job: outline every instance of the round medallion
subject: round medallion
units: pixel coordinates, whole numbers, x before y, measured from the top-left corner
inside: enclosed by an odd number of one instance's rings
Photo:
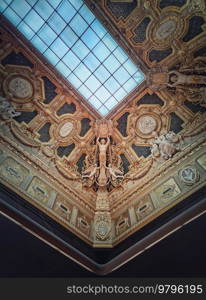
[[[13,95],[13,97],[20,99],[27,99],[31,97],[33,93],[33,87],[31,83],[26,78],[20,77],[13,77],[10,81],[8,85],[9,92]]]
[[[136,129],[138,129],[142,134],[147,135],[151,134],[156,129],[157,125],[157,121],[153,116],[147,115],[143,115],[145,116],[141,116],[137,121],[136,125]]]
[[[71,122],[67,122],[63,124],[62,127],[60,127],[59,131],[59,135],[64,138],[65,137],[67,137],[71,132],[73,128],[73,123]]]
[[[161,24],[157,30],[155,35],[158,40],[164,40],[166,39],[174,33],[176,29],[177,25],[176,21],[174,19],[170,19],[168,20],[167,20]]]
[[[191,166],[188,166],[186,167],[180,171],[179,175],[181,180],[182,181],[186,184],[188,185],[192,185],[193,184],[199,180],[199,174],[196,169],[197,168],[195,168]]]

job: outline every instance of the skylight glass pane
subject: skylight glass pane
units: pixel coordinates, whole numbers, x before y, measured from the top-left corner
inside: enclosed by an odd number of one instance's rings
[[[137,65],[136,67],[132,61],[128,59],[123,65],[124,67],[130,75],[134,75],[134,72],[135,74],[138,70]]]
[[[97,109],[99,109],[100,108],[102,104],[99,100],[98,98],[93,95],[93,96],[89,98],[89,102]]]
[[[110,111],[104,106],[103,106],[97,110],[101,113],[99,114],[102,114],[103,116],[108,115],[106,114]]]
[[[13,0],[5,0],[3,1],[7,4],[10,4]]]
[[[33,31],[25,22],[21,22],[18,26],[17,28],[23,33],[28,40],[29,40],[33,37],[35,33]]]
[[[104,86],[101,86],[95,93],[96,96],[100,99],[102,99],[102,102],[105,103],[106,101],[111,95]]]
[[[70,23],[71,28],[73,29],[78,36],[81,36],[85,30],[86,30],[88,26],[87,24],[81,16],[77,14],[72,20]]]
[[[4,2],[2,1],[4,0],[0,1],[0,12],[2,12],[7,8],[7,4]]]
[[[123,86],[124,88],[128,93],[132,91],[136,86],[137,85],[135,80],[132,78],[130,78]]]
[[[82,84],[82,83],[77,77],[74,73],[72,73],[67,77],[68,79],[71,83],[71,85],[72,83],[74,87],[78,89]]]
[[[93,30],[89,28],[89,30],[88,28],[84,34],[83,34],[81,38],[84,43],[86,44],[89,49],[92,49],[99,41],[99,37],[95,34]]]
[[[83,60],[84,63],[90,70],[91,71],[93,72],[100,64],[99,60],[91,53]]]
[[[74,33],[72,29],[67,26],[64,30],[60,35],[60,36],[66,44],[68,47],[72,47],[78,39],[78,36]]]
[[[8,7],[4,13],[5,16],[10,19],[10,17],[13,21],[13,23],[16,27],[18,25],[21,20],[21,19],[12,9]]]
[[[127,94],[123,88],[119,88],[121,89],[118,89],[116,93],[115,92],[114,96],[119,103]]]
[[[55,12],[54,12],[50,18],[49,17],[48,23],[54,31],[58,34],[65,28],[66,24],[66,23],[60,16],[60,15]]]
[[[33,10],[29,12],[25,18],[25,22],[31,27],[33,31],[37,32],[42,26],[44,24],[44,20]]]
[[[83,5],[79,12],[84,19],[85,19],[88,24],[90,24],[94,21],[95,17],[92,12],[88,9],[86,5]]]
[[[59,60],[59,59],[54,53],[54,52],[49,49],[48,49],[44,52],[44,56],[54,65],[56,65]]]
[[[109,50],[114,51],[114,50],[118,45],[114,40],[109,33],[107,33],[102,40],[104,43],[109,49]]]
[[[62,62],[60,61],[56,66],[57,70],[61,73],[62,73],[63,76],[67,77],[71,74],[71,70]]]
[[[54,8],[58,8],[57,7],[61,2],[63,0],[49,0],[50,5]]]
[[[29,4],[25,1],[14,0],[11,4],[11,8],[17,13],[19,17],[24,18],[31,8]]]
[[[124,84],[130,77],[129,73],[122,67],[121,67],[113,74],[115,78],[120,84]]]
[[[114,97],[110,97],[108,101],[107,99],[107,101],[104,105],[110,110],[114,108],[118,103]]]
[[[99,65],[101,66],[94,72],[95,75],[102,83],[106,81],[110,76],[110,74],[107,70],[103,65]]]
[[[131,91],[139,85],[144,79],[144,75],[131,60],[123,49],[121,48],[82,0],[0,0],[0,10],[5,17],[11,21],[20,31],[46,58],[81,94],[100,114],[105,115]]]
[[[116,81],[114,77],[113,76],[109,78],[105,83],[106,84],[104,84],[109,91],[109,92],[113,94],[114,93],[120,88],[120,84]]]
[[[93,52],[100,61],[102,62],[109,56],[110,52],[108,48],[100,41],[95,47],[93,50]]]
[[[116,48],[114,52],[113,52],[115,56],[119,61],[119,62],[123,64],[127,59],[128,58],[125,52],[119,47],[117,48]]]
[[[75,8],[78,10],[79,10],[79,8],[83,5],[83,1],[81,0],[69,0],[69,1],[74,7]]]
[[[103,63],[106,68],[112,73],[113,73],[120,67],[120,63],[118,61],[114,56],[112,53],[104,62],[105,63]]]
[[[74,16],[76,14],[76,10],[74,8],[67,0],[63,0],[59,6],[58,5],[57,11],[67,23],[71,21],[71,20]]]
[[[78,89],[81,94],[86,98],[90,98],[88,97],[92,96],[92,94],[90,90],[84,85],[83,85]]]
[[[74,46],[72,48],[73,52],[82,60],[87,56],[90,51],[81,40],[78,40]]]
[[[40,29],[40,31],[38,33],[39,37],[49,46],[57,37],[57,36],[53,30],[46,24]]]
[[[81,61],[78,58],[72,51],[69,51],[64,57],[62,60],[72,71],[79,65]]]
[[[57,38],[52,44],[50,48],[51,48],[53,52],[57,54],[59,58],[61,58],[65,55],[68,50],[68,48],[61,39]]]
[[[51,7],[47,1],[45,1],[39,0],[34,7],[38,14],[45,20],[47,20],[53,12],[53,8]],[[20,0],[19,2],[21,2]]]
[[[32,39],[31,41],[34,46],[42,53],[47,49],[47,46],[36,34]]]
[[[92,73],[88,70],[87,66],[86,68],[82,62],[78,67],[79,68],[76,68],[74,72],[77,77],[83,82],[87,80],[87,79],[91,74]]]
[[[97,79],[94,75],[91,75],[87,80],[85,83],[85,85],[89,88],[90,88],[91,91],[94,92],[101,86],[100,80],[99,82]]]
[[[103,37],[107,32],[106,30],[98,20],[96,19],[92,24],[91,26],[92,28],[97,34],[100,38],[104,38]]]
[[[137,73],[133,75],[134,80],[138,83],[141,83],[144,79],[144,78],[143,74],[142,74],[138,72]]]

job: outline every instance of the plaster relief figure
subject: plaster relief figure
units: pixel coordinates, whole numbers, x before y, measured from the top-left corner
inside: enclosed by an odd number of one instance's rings
[[[178,145],[180,141],[180,139],[174,132],[170,131],[167,134],[156,137],[156,138],[151,149],[152,156],[155,158],[156,158],[159,156],[166,160],[170,158],[178,151],[179,151]]]
[[[98,166],[97,168],[97,164],[95,164],[89,167],[84,171],[82,173],[82,178],[90,178],[94,179],[95,175],[96,175],[97,171],[99,168]]]
[[[110,141],[109,137],[107,137],[107,140],[103,139],[100,140],[100,137],[97,138],[97,143],[99,151],[99,162],[100,168],[104,167],[106,163],[106,155],[107,149],[109,145]]]
[[[21,113],[16,111],[13,105],[5,98],[0,96],[0,114],[4,120],[9,120],[13,119],[13,118],[21,115]]]
[[[109,173],[112,177],[113,180],[120,178],[123,179],[124,177],[123,172],[116,167],[114,166],[111,165],[113,164],[109,164],[108,167],[106,167],[109,171]]]
[[[172,71],[170,72],[169,73],[169,81],[168,86],[171,87],[175,87],[181,85],[187,85],[202,84],[206,84],[206,77],[201,75],[187,75],[180,73],[176,71]]]

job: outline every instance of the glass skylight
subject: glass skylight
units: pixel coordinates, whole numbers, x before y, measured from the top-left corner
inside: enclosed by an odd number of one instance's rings
[[[47,59],[79,92],[100,114],[104,116],[110,111],[120,102],[136,87],[144,80],[144,75],[132,61],[88,8],[82,0],[0,0],[0,11]]]

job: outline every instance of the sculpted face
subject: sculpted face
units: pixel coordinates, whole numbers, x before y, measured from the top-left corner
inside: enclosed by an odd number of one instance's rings
[[[103,139],[99,142],[103,145],[106,143],[105,139]]]
[[[171,81],[175,83],[175,81],[176,83],[178,79],[177,75],[172,75],[170,78]]]

